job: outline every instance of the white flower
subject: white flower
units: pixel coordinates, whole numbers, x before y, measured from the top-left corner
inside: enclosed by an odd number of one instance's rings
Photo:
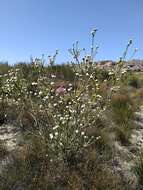
[[[41,105],[39,105],[40,110],[43,106]]]
[[[81,108],[85,108],[85,104],[84,103],[81,107]]]
[[[127,72],[126,70],[123,70],[122,73],[123,74]]]
[[[55,136],[58,136],[58,132],[55,132]]]
[[[42,95],[42,91],[39,91],[39,95]]]
[[[52,74],[51,75],[52,78],[56,78],[56,76]]]
[[[83,130],[81,133],[82,137],[85,133]]]
[[[113,75],[114,73],[110,71],[109,74],[109,75]]]
[[[51,89],[51,92],[54,92],[54,89]]]
[[[73,88],[68,88],[67,90],[69,93],[72,89]]]
[[[101,99],[103,97],[100,95],[95,96],[98,98],[96,99]]]
[[[77,98],[77,101],[80,101],[81,98],[79,98],[81,97]]]
[[[37,83],[36,82],[32,82],[32,85],[37,85]]]
[[[90,75],[90,79],[93,79],[93,75]]]
[[[62,121],[63,126],[66,122],[67,121]]]
[[[65,118],[62,117],[60,117],[59,120],[61,121]]]
[[[75,129],[75,133],[78,133],[80,131],[76,130]]]
[[[98,140],[102,137],[100,136],[99,136],[95,138],[97,139],[95,140]]]
[[[54,131],[56,129],[60,127],[57,125],[54,127],[53,128]]]
[[[46,100],[50,97],[46,96],[42,99]]]
[[[51,140],[52,140],[54,136],[53,135],[51,132],[49,135]]]
[[[49,83],[52,85],[54,85],[54,82]]]

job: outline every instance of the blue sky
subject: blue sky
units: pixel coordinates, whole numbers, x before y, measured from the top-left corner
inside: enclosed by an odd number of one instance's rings
[[[47,55],[55,53],[56,48],[60,50],[57,60],[58,63],[67,61],[72,59],[67,50],[71,47],[74,41],[79,40],[81,47],[89,49],[90,45],[90,30],[95,27],[99,29],[96,38],[96,42],[99,47],[99,52],[97,56],[97,60],[106,59],[111,59],[116,60],[121,56],[126,44],[131,37],[134,42],[132,48],[132,50],[137,47],[139,51],[136,55],[137,58],[143,59],[143,0],[0,0],[0,60],[6,60],[12,63],[19,61],[28,61],[31,54],[34,57],[39,57],[43,54]]]

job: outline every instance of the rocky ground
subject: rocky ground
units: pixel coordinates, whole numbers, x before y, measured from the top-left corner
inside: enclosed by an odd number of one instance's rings
[[[116,161],[116,170],[117,170],[123,174],[123,177],[131,183],[133,188],[134,189],[136,190],[136,188],[138,181],[132,170],[134,163],[137,158],[137,152],[141,151],[143,148],[143,106],[141,106],[139,111],[135,113],[136,117],[135,123],[137,128],[133,129],[130,141],[130,145],[128,146],[123,146],[117,141],[114,142],[114,145],[116,152],[117,157],[116,157],[114,161]],[[143,188],[143,187],[139,188],[142,190]]]
[[[2,125],[0,128],[0,140],[4,143],[7,148],[8,151],[10,151],[14,150],[17,144],[17,139],[18,133],[15,128],[11,125]]]
[[[17,130],[13,125],[9,125],[3,124],[5,125],[0,126],[0,140],[1,142],[5,147],[8,153],[3,159],[0,159],[0,172],[2,172],[2,168],[8,163],[10,162],[10,154],[8,154],[12,152],[20,145],[20,141],[21,137],[19,136],[21,136],[19,131],[17,131]]]

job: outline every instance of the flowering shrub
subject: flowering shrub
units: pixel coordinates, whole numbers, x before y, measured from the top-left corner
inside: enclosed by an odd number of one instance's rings
[[[86,161],[86,167],[91,163],[91,172],[92,170],[92,163],[104,159],[110,159],[111,155],[107,157],[105,153],[107,146],[109,151],[109,144],[110,130],[108,130],[108,120],[107,113],[112,107],[112,100],[113,94],[117,93],[120,88],[121,79],[126,75],[126,71],[122,69],[123,60],[119,61],[113,69],[104,71],[99,69],[95,63],[94,65],[94,56],[96,55],[98,47],[94,47],[94,40],[97,30],[93,30],[91,34],[92,40],[91,55],[85,57],[80,62],[80,55],[83,50],[78,49],[78,43],[77,41],[69,51],[78,64],[72,64],[67,67],[63,65],[63,71],[61,66],[55,66],[55,59],[58,53],[57,51],[53,58],[49,57],[50,65],[49,67],[44,67],[42,60],[37,59],[30,64],[32,65],[21,65],[13,67],[5,74],[1,78],[1,87],[0,100],[4,107],[4,113],[8,118],[8,110],[13,108],[17,118],[13,120],[20,129],[24,129],[23,133],[23,137],[25,141],[26,147],[23,152],[24,156],[13,158],[19,160],[15,168],[9,168],[11,172],[15,172],[15,169],[20,167],[21,176],[17,176],[8,183],[16,184],[16,181],[21,181],[21,183],[27,183],[29,188],[43,189],[42,182],[45,184],[47,181],[55,184],[58,181],[60,173],[63,173],[63,181],[65,180],[68,186],[74,178],[81,180],[74,174],[74,170],[79,170],[79,165],[85,166],[83,164],[84,158]],[[88,162],[86,152],[92,148],[97,153],[97,157]],[[96,185],[92,184],[94,189],[99,186],[98,182],[99,176],[96,176],[95,180],[97,180]],[[64,74],[65,70],[71,72],[71,78]],[[104,173],[103,164],[101,168],[103,169],[99,172],[99,167],[95,172]],[[127,53],[127,50],[131,43],[130,41],[124,54],[124,59]],[[95,177],[88,174],[89,170],[87,169],[87,174],[92,178],[92,183]],[[64,76],[59,75],[58,71],[59,67]],[[73,172],[71,177],[68,176],[68,170]],[[116,189],[112,182],[110,189]],[[114,179],[112,172],[109,170],[111,172],[110,179]],[[23,175],[28,176],[24,181]],[[103,83],[106,84],[106,88],[103,88]],[[65,83],[58,82],[62,79]],[[105,183],[110,186],[107,181]],[[48,189],[48,186],[43,187]]]

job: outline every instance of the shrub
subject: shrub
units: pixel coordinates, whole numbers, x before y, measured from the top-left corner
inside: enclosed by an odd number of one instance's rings
[[[121,126],[117,126],[116,131],[117,140],[119,140],[120,141],[122,145],[129,145],[130,144],[130,140],[129,142],[131,136],[132,130],[130,126],[127,126],[123,125]]]
[[[133,124],[134,112],[132,103],[128,95],[126,94],[124,94],[124,95],[119,92],[119,93],[114,94],[111,101],[112,115],[112,119],[115,123],[116,127],[114,127],[114,129],[116,133],[117,139],[124,145],[130,144],[129,143],[129,142],[132,130],[134,125]]]
[[[70,51],[76,61],[80,65],[55,65],[55,59],[57,55],[57,51],[53,57],[49,57],[50,65],[45,68],[41,59],[37,59],[30,64],[22,64],[16,65],[9,70],[8,74],[1,77],[1,81],[0,97],[5,106],[1,113],[7,114],[7,118],[11,118],[16,121],[18,127],[20,126],[25,129],[21,135],[21,137],[24,141],[21,147],[11,155],[11,159],[0,175],[0,189],[5,190],[9,190],[19,188],[24,188],[29,190],[38,189],[44,190],[51,189],[96,189],[101,190],[105,189],[110,190],[127,189],[127,183],[122,180],[121,175],[116,172],[112,166],[112,158],[114,154],[110,145],[112,141],[110,130],[110,124],[114,123],[122,128],[117,132],[120,140],[126,142],[129,137],[129,133],[133,112],[131,103],[126,95],[117,93],[113,95],[113,91],[120,85],[122,74],[121,69],[124,62],[120,61],[117,65],[117,69],[109,71],[102,70],[98,70],[94,64],[94,55],[97,49],[97,46],[94,53],[94,38],[97,30],[96,29],[91,32],[92,41],[91,56],[81,62],[79,61],[81,50],[78,49],[78,41]],[[112,110],[112,120],[107,116],[107,111]],[[125,56],[131,42],[126,47]],[[105,86],[101,87],[104,80]]]
[[[133,112],[134,114],[132,107],[133,107],[131,103],[131,101],[128,95],[129,94],[121,94],[120,92],[115,94],[114,94],[111,101],[112,111],[113,120],[118,124],[126,124],[130,122],[133,117]]]
[[[5,62],[7,63],[3,62],[0,62],[0,75],[3,75],[8,73],[8,72],[11,68],[11,66],[7,64],[9,63]]]
[[[128,81],[128,85],[134,87],[135,88],[139,88],[140,86],[140,82],[138,78],[134,76],[131,76]]]

